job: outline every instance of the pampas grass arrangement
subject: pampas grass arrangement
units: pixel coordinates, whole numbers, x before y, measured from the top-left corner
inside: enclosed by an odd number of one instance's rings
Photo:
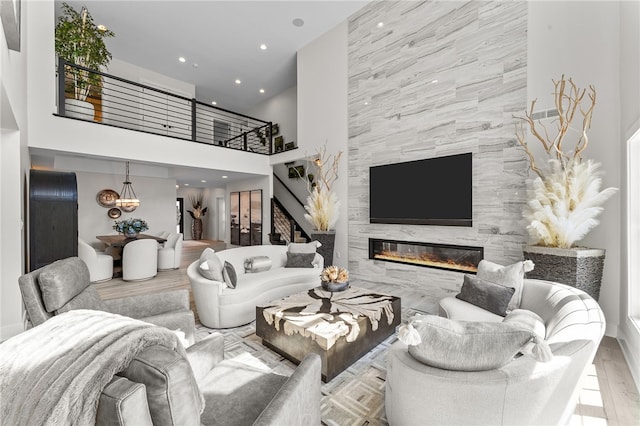
[[[567,81],[563,75],[561,79],[553,82],[555,103],[558,114],[556,121],[557,135],[550,137],[548,130],[541,121],[533,119],[534,109],[536,101],[532,101],[530,110],[522,117],[514,116],[527,124],[531,133],[541,144],[547,156],[546,166],[539,167],[533,152],[527,144],[524,127],[516,125],[516,138],[527,154],[530,168],[538,177],[528,180],[527,192],[529,199],[522,216],[529,222],[527,228],[533,244],[550,247],[569,248],[588,234],[599,222],[596,218],[603,210],[602,204],[616,192],[617,188],[600,189],[602,185],[602,174],[600,170],[600,163],[590,160],[583,161],[581,155],[588,145],[589,140],[587,134],[591,125],[592,115],[596,102],[596,92],[594,86],[589,86],[589,91],[578,88],[571,78]],[[570,126],[577,111],[582,115],[582,128],[578,131]],[[576,142],[569,150],[562,145],[570,134],[576,135]],[[580,106],[587,92],[590,104],[586,110]]]
[[[304,207],[307,212],[304,216],[307,221],[318,231],[328,231],[333,229],[338,220],[340,203],[336,194],[331,188],[333,184],[338,177],[338,167],[342,152],[340,151],[334,155],[328,155],[326,152],[326,144],[319,150],[311,165],[315,168],[315,172],[316,181],[308,180],[308,189],[310,194],[307,198],[307,203]]]

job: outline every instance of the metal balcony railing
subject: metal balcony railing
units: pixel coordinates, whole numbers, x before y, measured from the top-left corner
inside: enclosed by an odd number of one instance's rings
[[[268,155],[273,154],[273,123],[220,108],[192,99],[149,86],[69,63],[58,58],[58,115],[136,131],[166,136],[195,142]],[[76,100],[87,97],[82,101]]]

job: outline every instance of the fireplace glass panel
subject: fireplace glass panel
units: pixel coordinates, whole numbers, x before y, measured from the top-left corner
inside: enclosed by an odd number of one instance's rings
[[[376,239],[369,239],[369,258],[377,260],[450,270],[468,273],[476,273],[478,265],[483,256],[483,247],[477,247],[401,241]]]

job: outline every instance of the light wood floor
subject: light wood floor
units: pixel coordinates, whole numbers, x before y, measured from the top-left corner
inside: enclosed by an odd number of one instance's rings
[[[619,426],[640,426],[640,398],[617,340],[613,338],[604,336],[593,363],[590,368],[582,389],[576,411],[570,426],[589,426],[596,425]],[[125,282],[121,279],[115,279],[94,285],[103,299],[108,299],[143,294],[156,293],[176,289],[187,289],[191,292],[186,270],[189,264],[198,259],[201,253],[208,246],[218,251],[226,248],[224,242],[207,240],[193,241],[184,241],[181,269],[159,272],[157,276],[150,280],[138,282]],[[197,314],[193,298],[190,297],[192,310]]]

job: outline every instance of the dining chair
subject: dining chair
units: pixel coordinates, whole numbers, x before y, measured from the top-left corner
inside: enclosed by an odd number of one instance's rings
[[[90,273],[90,282],[95,283],[111,280],[113,277],[113,263],[114,259],[111,255],[96,251],[92,246],[82,239],[78,237],[78,257],[86,263]]]
[[[180,268],[183,243],[183,233],[173,233],[166,237],[167,241],[164,243],[164,247],[159,248],[157,253],[158,255],[158,271],[177,269]]]
[[[150,279],[157,275],[158,254],[157,241],[153,239],[140,239],[128,243],[124,246],[122,256],[122,277],[124,281],[140,281]]]

